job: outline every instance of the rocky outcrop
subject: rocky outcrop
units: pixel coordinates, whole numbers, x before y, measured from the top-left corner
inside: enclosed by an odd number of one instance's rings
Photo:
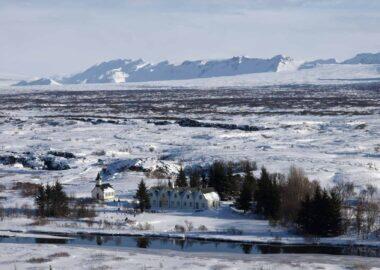
[[[63,152],[56,152],[52,151],[52,153],[57,154],[63,156],[57,156],[47,153],[48,154],[39,155],[29,152],[25,152],[21,154],[14,153],[10,153],[2,155],[0,155],[0,164],[12,166],[20,163],[23,167],[32,169],[37,170],[66,170],[70,169],[70,167],[67,158],[74,158],[72,154],[67,153]]]
[[[217,128],[231,130],[253,131],[265,130],[268,128],[256,127],[258,126],[243,125],[231,124],[219,123],[199,122],[199,121],[187,118],[184,118],[179,120],[176,123],[182,127],[198,127],[213,128]]]

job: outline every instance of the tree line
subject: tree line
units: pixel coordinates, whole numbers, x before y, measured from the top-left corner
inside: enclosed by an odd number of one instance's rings
[[[295,228],[300,232],[304,234],[316,236],[336,236],[348,232],[352,233],[356,232],[360,236],[364,238],[379,227],[379,204],[376,198],[377,189],[374,186],[370,185],[356,193],[353,182],[339,183],[329,189],[322,189],[317,181],[310,181],[306,175],[302,168],[291,166],[287,176],[277,173],[271,174],[263,167],[259,178],[251,180],[252,176],[249,173],[245,175],[243,184],[239,194],[235,201],[235,205],[240,209],[246,211],[250,211],[263,216],[275,222],[279,222],[286,226]]]
[[[181,166],[178,174],[175,180],[174,185],[177,187],[183,187],[200,188],[213,187],[218,193],[222,200],[224,200],[235,197],[239,194],[243,178],[241,173],[250,174],[252,170],[257,170],[256,163],[244,160],[237,162],[226,162],[218,160],[211,164],[203,167],[199,166],[189,167],[185,169]]]
[[[198,188],[213,187],[223,200],[234,200],[237,208],[245,212],[249,211],[262,216],[274,222],[279,222],[286,226],[296,228],[300,233],[317,236],[336,236],[348,231],[355,231],[361,235],[367,234],[374,229],[379,215],[379,206],[373,197],[377,190],[372,185],[358,194],[353,193],[353,183],[339,184],[330,189],[322,189],[318,182],[309,180],[302,168],[291,166],[287,175],[276,173],[270,173],[264,166],[261,170],[260,177],[254,177],[252,172],[257,170],[256,163],[244,160],[235,163],[217,160],[205,167],[196,166],[185,169],[181,167],[174,183],[176,187],[185,187]],[[347,203],[350,195],[357,204],[353,207],[349,207]]]
[[[63,186],[58,180],[54,185],[50,186],[48,183],[46,186],[40,185],[38,188],[37,193],[35,197],[35,202],[37,206],[37,211],[39,216],[48,217],[66,217],[69,213],[68,198],[65,192],[63,190]]]
[[[335,191],[322,190],[317,181],[309,181],[302,169],[292,166],[287,177],[281,174],[276,173],[270,174],[264,166],[261,170],[260,178],[251,180],[256,184],[243,186],[236,200],[236,205],[239,209],[256,213],[268,219],[273,222],[280,222],[284,225],[294,227],[304,234],[318,236],[333,236],[340,235],[343,231],[342,212],[341,214],[342,202],[338,195]]]

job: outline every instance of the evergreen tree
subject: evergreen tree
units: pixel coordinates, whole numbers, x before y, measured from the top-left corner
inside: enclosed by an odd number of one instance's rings
[[[245,212],[247,212],[251,207],[251,203],[253,198],[253,194],[252,183],[246,179],[245,179],[240,193],[238,198],[236,202],[237,203],[237,207]]]
[[[262,214],[264,215],[266,214],[266,210],[268,203],[269,198],[268,197],[270,190],[270,180],[269,175],[265,167],[262,167],[261,174],[261,176],[258,182],[258,186],[256,191],[255,191],[256,211],[258,214]]]
[[[226,167],[223,161],[214,161],[212,165],[210,166],[209,171],[209,186],[213,187],[219,195],[221,199],[221,200],[225,200],[227,198],[228,194],[227,180],[226,173]]]
[[[35,202],[37,206],[38,215],[41,216],[45,216],[46,204],[47,203],[45,189],[43,185],[40,185],[38,188],[37,193],[35,197]]]
[[[190,187],[195,188],[200,188],[201,186],[201,178],[200,171],[197,169],[192,169],[190,172]]]
[[[240,178],[239,174],[235,176],[233,173],[233,163],[231,162],[230,161],[227,165],[226,174],[226,195],[235,197],[236,196],[239,194]]]
[[[141,182],[139,184],[138,189],[136,193],[135,197],[139,202],[139,208],[143,213],[146,209],[150,209],[151,205],[150,204],[149,194],[148,194],[146,186],[144,181],[142,179]]]
[[[179,173],[176,179],[175,183],[176,187],[187,187],[188,185],[186,176],[182,166],[181,165],[179,172]]]
[[[49,216],[47,217],[53,216],[52,195],[52,189],[50,185],[48,184],[46,184],[45,193],[46,201],[45,212],[45,216]]]
[[[37,206],[39,216],[54,217],[60,217],[67,216],[69,213],[68,198],[66,194],[63,189],[62,185],[58,181],[51,187],[48,183],[45,187],[41,185],[38,189],[37,193],[35,197],[35,202]]]
[[[244,165],[244,171],[245,175],[244,176],[244,180],[237,202],[238,207],[246,212],[246,211],[250,210],[251,206],[251,204],[256,187],[256,181],[252,174],[252,169],[249,162],[245,162]]]
[[[58,180],[54,185],[51,190],[52,195],[51,196],[52,216],[59,217],[67,216],[69,212],[68,202],[68,198],[66,194],[63,190],[63,186],[62,185]]]
[[[250,163],[248,162],[246,162],[244,168],[244,181],[245,181],[251,185],[251,189],[253,193],[257,190],[257,182],[255,178],[252,174],[252,167]]]
[[[335,236],[340,235],[343,231],[343,227],[341,213],[341,201],[338,195],[334,192],[329,193],[325,190],[322,192],[318,185],[315,191],[313,199],[307,196],[305,200],[301,203],[301,208],[298,214],[297,224],[301,230],[305,233],[317,236]]]
[[[270,178],[270,182],[267,206],[266,216],[270,219],[275,220],[279,220],[280,215],[281,199],[280,188],[279,183],[278,183],[276,178],[272,175]]]
[[[343,223],[341,210],[342,206],[341,204],[341,200],[338,194],[334,192],[331,192],[329,198],[328,202],[328,206],[326,210],[327,223],[327,227],[326,231],[329,236],[333,236],[342,234],[344,230],[343,227],[344,227]]]
[[[261,176],[257,186],[257,190],[255,191],[256,211],[257,213],[261,214],[267,218],[275,220],[279,220],[279,213],[281,204],[280,193],[280,188],[275,178],[270,176],[266,169],[263,167],[261,172]]]

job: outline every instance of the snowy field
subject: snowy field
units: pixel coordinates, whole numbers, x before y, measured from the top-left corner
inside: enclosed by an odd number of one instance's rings
[[[102,167],[112,164],[116,167],[137,162],[143,169],[150,170],[160,166],[169,174],[174,173],[180,161],[185,165],[203,164],[218,159],[237,161],[243,159],[250,159],[274,172],[286,173],[291,164],[303,167],[312,180],[316,179],[326,186],[340,180],[353,181],[358,185],[373,184],[380,187],[380,159],[379,84],[374,83],[346,85],[259,87],[253,88],[204,90],[199,89],[84,91],[58,91],[48,92],[36,90],[32,93],[0,94],[0,155],[42,160],[51,151],[61,151],[73,153],[75,158],[56,158],[70,166],[70,170],[40,170],[40,160],[28,167],[19,163],[1,166],[0,175],[3,183],[8,184],[16,181],[51,182],[57,179],[63,182],[69,194],[88,197],[96,175]],[[120,197],[130,196],[144,173],[115,169],[109,176]],[[257,127],[258,131],[203,127],[181,126],[175,121],[190,118],[203,123],[233,124]],[[155,179],[147,179],[150,184],[157,183]],[[5,203],[13,203],[8,199]]]
[[[222,269],[230,270],[241,269],[274,270],[279,269],[310,270],[314,269],[323,270],[336,270],[345,269],[360,270],[365,269],[371,270],[380,269],[378,259],[357,257],[349,257],[318,255],[259,255],[241,255],[193,253],[185,253],[169,251],[148,251],[132,249],[128,250],[61,246],[57,245],[29,244],[24,245],[18,244],[1,244],[0,264],[0,268],[5,270],[12,269],[49,269],[50,265],[53,269],[174,269],[204,269],[217,270]]]
[[[50,183],[60,179],[69,195],[77,197],[89,197],[97,173],[105,167],[108,173],[105,177],[115,188],[118,196],[123,202],[132,199],[139,181],[144,178],[150,186],[160,181],[154,174],[145,172],[162,171],[163,180],[173,176],[177,172],[179,161],[185,165],[204,164],[219,159],[235,161],[249,159],[256,161],[259,167],[264,165],[272,172],[287,173],[289,167],[293,164],[304,168],[310,179],[319,181],[326,187],[338,181],[353,181],[359,188],[370,183],[380,188],[380,158],[379,83],[366,84],[283,86],[207,90],[199,89],[167,89],[88,91],[43,91],[7,93],[0,94],[0,155],[3,159],[0,169],[1,182],[6,188],[1,194],[3,207],[18,208],[25,204],[32,206],[32,197],[22,197],[19,191],[11,188],[15,182]],[[155,221],[155,217],[142,218],[141,222],[152,221],[156,231],[171,231],[176,224],[195,216],[190,214],[182,217],[176,213],[167,213],[167,218]],[[198,219],[195,226],[206,225],[212,230],[221,230],[233,225],[223,220],[223,216],[231,214],[220,209],[220,212]],[[181,126],[177,121],[188,117],[203,123],[233,124],[257,127],[258,131],[249,131],[219,127],[203,127]],[[44,159],[52,157],[57,164],[67,166],[66,170],[44,170]],[[50,150],[73,154],[73,157],[58,157],[51,154]],[[257,220],[246,219],[257,224],[246,223],[248,227],[260,227]],[[119,206],[115,205],[99,217],[103,218]],[[3,162],[10,158],[15,159],[13,163]],[[1,227],[17,225],[17,221]],[[244,232],[254,235],[243,226]]]

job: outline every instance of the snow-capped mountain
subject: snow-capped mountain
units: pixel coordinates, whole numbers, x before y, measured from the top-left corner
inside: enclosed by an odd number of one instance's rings
[[[201,60],[191,61],[185,61],[180,64],[175,64],[164,61],[157,64],[148,63],[140,59],[136,60],[124,59],[113,60],[93,66],[84,71],[62,79],[55,83],[70,84],[107,83],[140,82],[170,80],[180,80],[215,77],[267,72],[278,72],[288,70],[297,70],[297,65],[292,58],[279,55],[269,59],[249,58],[244,56],[221,60],[215,60],[205,61]],[[16,85],[47,85],[51,79],[41,79],[37,81],[25,82],[21,82]]]
[[[230,76],[244,74],[266,72],[277,72],[281,68],[291,65],[293,59],[279,55],[269,59],[263,59],[243,57],[234,57],[229,59],[205,61],[200,60],[194,61],[185,61],[178,65],[164,61],[157,64],[152,64],[145,62],[141,59],[137,60],[114,60],[96,65],[90,68],[85,71],[63,79],[63,83],[68,84],[86,83],[123,82],[143,82],[148,81],[177,80],[226,76]]]
[[[16,86],[25,86],[42,85],[58,85],[62,84],[52,79],[48,78],[40,78],[40,79],[29,81],[27,81],[23,80],[13,85]]]
[[[136,60],[124,59],[117,59],[95,65],[80,73],[75,74],[69,77],[62,78],[62,82],[65,84],[95,83],[107,83],[112,82],[119,83],[127,81],[129,75],[135,72],[147,64],[141,59]]]
[[[300,70],[305,69],[309,69],[317,67],[318,65],[333,64],[337,64],[337,61],[333,58],[329,58],[331,59],[319,59],[312,61],[305,62],[301,65],[300,65],[298,69]]]
[[[342,64],[380,64],[380,53],[360,53],[362,54],[358,54],[354,57],[350,59],[343,61]]]
[[[311,69],[327,65],[335,65],[348,64],[352,65],[361,64],[380,64],[380,53],[363,53],[340,63],[333,58],[302,62],[295,61],[291,58],[280,55],[275,56],[269,59],[253,58],[242,56],[219,60],[205,60],[185,61],[179,64],[171,63],[167,61],[163,61],[156,64],[149,63],[141,59],[134,60],[128,59],[120,59],[104,62],[93,66],[79,73],[59,79],[43,78],[37,80],[27,81],[21,81],[15,86],[40,85],[79,84],[107,83],[142,82],[156,81],[183,80],[232,76],[257,73],[278,72]]]

